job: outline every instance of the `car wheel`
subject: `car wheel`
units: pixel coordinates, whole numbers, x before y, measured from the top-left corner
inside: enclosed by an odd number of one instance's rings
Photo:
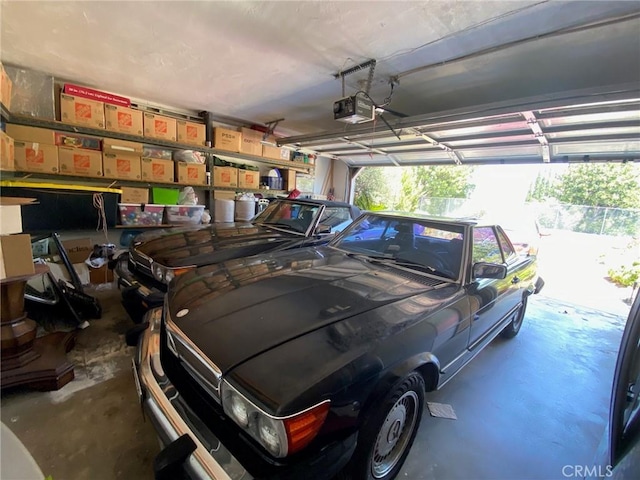
[[[369,415],[358,434],[358,444],[349,465],[346,469],[347,477],[356,480],[389,480],[394,478],[398,473],[404,462],[414,440],[423,412],[425,385],[421,374],[414,372],[402,380],[396,383],[380,404]]]
[[[501,333],[502,338],[511,338],[515,337],[518,333],[522,325],[524,318],[526,310],[528,297],[523,295],[522,303],[518,310],[514,312],[512,321],[505,327]]]

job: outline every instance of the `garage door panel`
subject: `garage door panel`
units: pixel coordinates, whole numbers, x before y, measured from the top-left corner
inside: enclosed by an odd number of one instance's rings
[[[432,131],[431,133],[434,137],[442,141],[446,140],[453,140],[457,137],[473,135],[493,135],[497,136],[509,132],[524,132],[531,131],[527,123],[523,118],[517,121],[504,122],[486,125],[474,126],[469,126],[457,128],[452,128]]]
[[[640,137],[640,127],[636,126],[631,126],[629,127],[588,129],[580,130],[575,130],[559,132],[547,132],[545,136],[549,139],[566,140],[580,138],[583,142],[588,137],[594,137],[605,138],[609,137],[613,139],[627,139],[636,137]],[[591,138],[595,140],[596,138]]]
[[[508,147],[473,149],[464,149],[456,150],[457,153],[464,159],[495,158],[506,158],[504,159],[523,157],[535,157],[542,158],[541,146],[521,146],[517,148]]]
[[[455,148],[463,147],[470,148],[476,146],[480,147],[485,146],[506,143],[510,143],[514,144],[527,142],[538,143],[537,139],[533,133],[525,134],[506,136],[481,138],[471,138],[459,141],[455,140],[449,141],[447,143],[450,147]]]
[[[451,158],[447,155],[445,151],[439,149],[434,151],[426,152],[428,151],[423,152],[403,153],[395,155],[398,161],[403,163],[420,161],[421,160],[427,162],[441,161],[445,161],[451,163]]]
[[[611,112],[606,112],[585,114],[571,115],[559,117],[547,118],[543,118],[539,119],[540,123],[545,127],[549,127],[565,125],[579,125],[591,123],[603,123],[629,121],[636,121],[640,120],[640,113],[637,111],[615,111]]]
[[[553,155],[585,155],[589,156],[602,155],[610,155],[615,153],[640,155],[640,141],[628,140],[630,141],[610,142],[583,142],[577,143],[555,144],[551,146]]]

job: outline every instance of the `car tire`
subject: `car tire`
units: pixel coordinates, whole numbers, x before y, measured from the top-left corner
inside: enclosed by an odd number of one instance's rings
[[[343,474],[343,478],[354,480],[391,480],[398,474],[409,452],[420,424],[424,405],[425,385],[423,377],[418,372],[413,372],[395,384],[381,402],[376,402],[377,407],[373,407],[372,411],[368,414],[358,435],[358,444],[352,457]]]
[[[522,299],[522,303],[516,312],[514,312],[512,321],[503,329],[500,335],[504,338],[510,339],[516,336],[520,330],[523,322],[526,310],[528,296],[524,295]]]

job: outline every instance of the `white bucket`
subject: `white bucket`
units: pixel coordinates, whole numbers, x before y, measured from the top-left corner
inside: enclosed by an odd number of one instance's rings
[[[226,223],[230,223],[234,221],[234,211],[235,203],[233,200],[225,199],[215,199],[214,218],[214,222],[219,223],[221,222]]]
[[[248,221],[252,219],[255,215],[256,203],[254,199],[239,199],[235,201],[235,221]]]

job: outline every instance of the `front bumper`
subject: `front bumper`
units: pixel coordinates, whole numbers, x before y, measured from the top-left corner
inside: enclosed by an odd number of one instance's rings
[[[195,411],[191,408],[166,374],[162,366],[160,356],[162,332],[162,308],[149,310],[144,319],[150,325],[140,336],[136,358],[134,362],[134,375],[141,403],[154,426],[163,445],[166,446],[185,434],[195,442],[196,448],[183,463],[183,468],[189,477],[196,479],[223,479],[238,480],[253,479],[253,475],[266,480],[290,480],[304,478],[326,479],[333,478],[351,458],[357,442],[357,433],[353,433],[342,439],[334,441],[317,451],[304,454],[294,462],[279,466],[262,464],[256,451],[248,449],[236,452],[243,460],[235,456],[200,419]]]
[[[162,442],[166,446],[185,434],[189,435],[196,445],[196,450],[184,461],[183,468],[190,477],[195,479],[236,480],[253,478],[220,442],[211,434],[205,443],[194,434],[196,430],[189,420],[197,418],[165,375],[160,362],[160,347],[161,309],[153,309],[147,313],[146,318],[149,322],[149,327],[140,338],[137,357],[134,363],[134,373],[140,399]]]
[[[149,310],[163,305],[165,291],[152,284],[152,282],[143,280],[137,276],[129,269],[128,260],[128,253],[123,253],[116,261],[115,268],[118,278],[118,287],[122,289],[122,302],[125,309],[135,323],[140,323],[145,313]]]

